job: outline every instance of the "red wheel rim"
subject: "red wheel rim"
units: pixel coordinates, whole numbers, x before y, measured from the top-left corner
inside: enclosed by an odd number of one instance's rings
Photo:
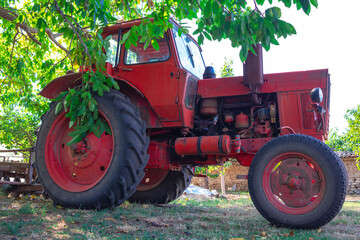
[[[316,208],[323,198],[325,190],[325,178],[323,172],[317,163],[311,158],[304,154],[291,152],[282,154],[272,159],[268,164],[265,169],[263,177],[263,186],[266,196],[273,206],[282,212],[289,214],[304,214],[310,212],[315,208]]]
[[[113,154],[114,144],[113,137],[112,135],[108,135],[104,132],[101,136],[101,138],[97,138],[93,133],[89,134],[80,142],[71,146],[66,145],[72,139],[68,134],[73,131],[73,128],[69,128],[69,118],[65,117],[65,113],[61,113],[53,123],[47,136],[45,147],[45,163],[49,174],[54,182],[63,189],[72,192],[78,192],[85,191],[95,186],[105,175],[111,163]],[[99,115],[101,118],[109,123],[106,117],[99,110]]]
[[[137,191],[145,191],[150,190],[156,187],[167,177],[169,170],[157,169],[145,169],[145,175],[142,180],[137,187]]]

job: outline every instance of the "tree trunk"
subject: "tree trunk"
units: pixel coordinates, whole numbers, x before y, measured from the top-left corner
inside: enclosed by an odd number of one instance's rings
[[[205,171],[205,176],[202,181],[202,187],[206,189],[209,189],[209,180],[207,174],[207,168]]]
[[[225,170],[223,166],[222,165],[221,169],[222,167],[220,175],[221,177],[221,192],[222,196],[225,196],[226,195],[225,188]]]

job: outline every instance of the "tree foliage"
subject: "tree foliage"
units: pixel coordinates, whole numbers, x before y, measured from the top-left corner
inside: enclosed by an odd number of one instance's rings
[[[278,44],[277,39],[296,33],[295,28],[289,23],[281,19],[281,8],[273,6],[267,9],[259,10],[266,0],[249,1],[245,0],[114,0],[77,0],[73,1],[59,0],[50,1],[44,0],[0,0],[0,83],[2,92],[0,97],[1,111],[0,125],[11,119],[29,119],[29,126],[34,127],[39,120],[39,116],[47,110],[47,101],[36,94],[53,79],[64,74],[68,70],[78,71],[79,66],[90,66],[95,62],[98,70],[86,72],[80,80],[82,84],[78,89],[65,92],[58,98],[57,110],[65,109],[70,120],[70,126],[76,126],[73,135],[73,142],[77,141],[89,131],[99,136],[106,128],[98,115],[96,103],[91,94],[95,92],[100,95],[112,88],[118,88],[117,84],[111,77],[104,74],[106,57],[102,49],[107,49],[109,42],[101,37],[101,27],[118,22],[138,18],[145,19],[140,26],[134,26],[123,38],[122,42],[127,48],[140,42],[145,43],[145,48],[151,44],[156,50],[158,47],[157,40],[172,25],[169,21],[171,16],[181,23],[179,34],[189,32],[184,20],[196,20],[197,28],[194,33],[198,35],[197,40],[201,45],[205,38],[212,40],[230,39],[233,47],[242,47],[239,55],[242,61],[246,59],[248,50],[253,50],[252,45],[261,42],[265,49],[269,50],[271,44]],[[295,7],[309,15],[312,6],[317,7],[317,0],[279,0],[286,8]],[[0,140],[9,147],[21,147],[19,137],[3,130],[0,134]],[[6,139],[12,137],[20,144],[8,144]],[[251,8],[248,3],[256,4]],[[274,1],[268,0],[271,6]],[[32,140],[34,135],[29,133]]]
[[[234,76],[233,61],[232,59],[224,58],[224,63],[221,68],[220,71],[221,78],[222,77],[230,77]]]
[[[356,153],[360,156],[360,105],[356,106],[358,107],[348,110],[346,115],[345,116],[345,117],[348,122],[348,127],[346,135],[346,139],[347,138],[349,143],[348,143]]]
[[[356,153],[359,157],[357,160],[357,164],[360,171],[360,104],[357,107],[347,110],[345,117],[348,123],[348,126],[345,132],[339,135],[337,128],[331,131],[327,143],[330,147],[338,151],[352,151]]]

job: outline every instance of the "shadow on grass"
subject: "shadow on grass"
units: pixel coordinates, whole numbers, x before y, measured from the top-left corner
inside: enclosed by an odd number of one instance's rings
[[[342,210],[334,220],[322,228],[315,230],[293,230],[273,227],[258,213],[247,195],[238,196],[232,199],[194,199],[184,196],[170,204],[160,206],[132,204],[126,202],[117,208],[110,210],[95,211],[71,209],[65,209],[58,207],[53,207],[51,202],[36,198],[27,197],[20,200],[9,199],[3,193],[0,197],[0,239],[8,239],[14,237],[26,239],[151,239],[230,239],[234,238],[255,239],[286,239],[290,238],[295,239],[357,239],[360,234],[360,201],[346,202]]]

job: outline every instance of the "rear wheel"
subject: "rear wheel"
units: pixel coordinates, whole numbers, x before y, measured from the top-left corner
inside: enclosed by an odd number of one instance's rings
[[[170,202],[176,199],[181,196],[186,189],[190,184],[192,177],[191,170],[187,167],[183,167],[181,171],[174,171],[158,169],[148,169],[144,177],[140,183],[137,187],[137,191],[128,199],[132,202],[142,203],[161,204],[165,204]]]
[[[346,197],[347,183],[347,173],[344,164],[332,150],[322,142],[312,137],[298,134],[280,136],[266,144],[256,155],[251,164],[248,177],[249,191],[254,204],[260,213],[269,221],[277,226],[308,229],[317,228],[331,221],[337,214],[340,210]]]
[[[65,115],[65,111],[55,115],[55,106],[51,107],[42,120],[42,124],[38,134],[36,149],[36,166],[40,181],[50,198],[56,203],[66,207],[88,209],[99,209],[117,206],[123,202],[134,193],[138,184],[144,176],[144,168],[147,163],[148,157],[147,151],[149,140],[146,134],[146,128],[138,112],[131,102],[123,94],[113,91],[109,93],[105,93],[103,97],[93,96],[98,103],[99,117],[111,127],[112,135],[104,133],[98,139],[93,133],[89,134],[80,142],[71,146],[66,145],[71,139],[68,134],[74,129],[69,129],[69,120]]]

